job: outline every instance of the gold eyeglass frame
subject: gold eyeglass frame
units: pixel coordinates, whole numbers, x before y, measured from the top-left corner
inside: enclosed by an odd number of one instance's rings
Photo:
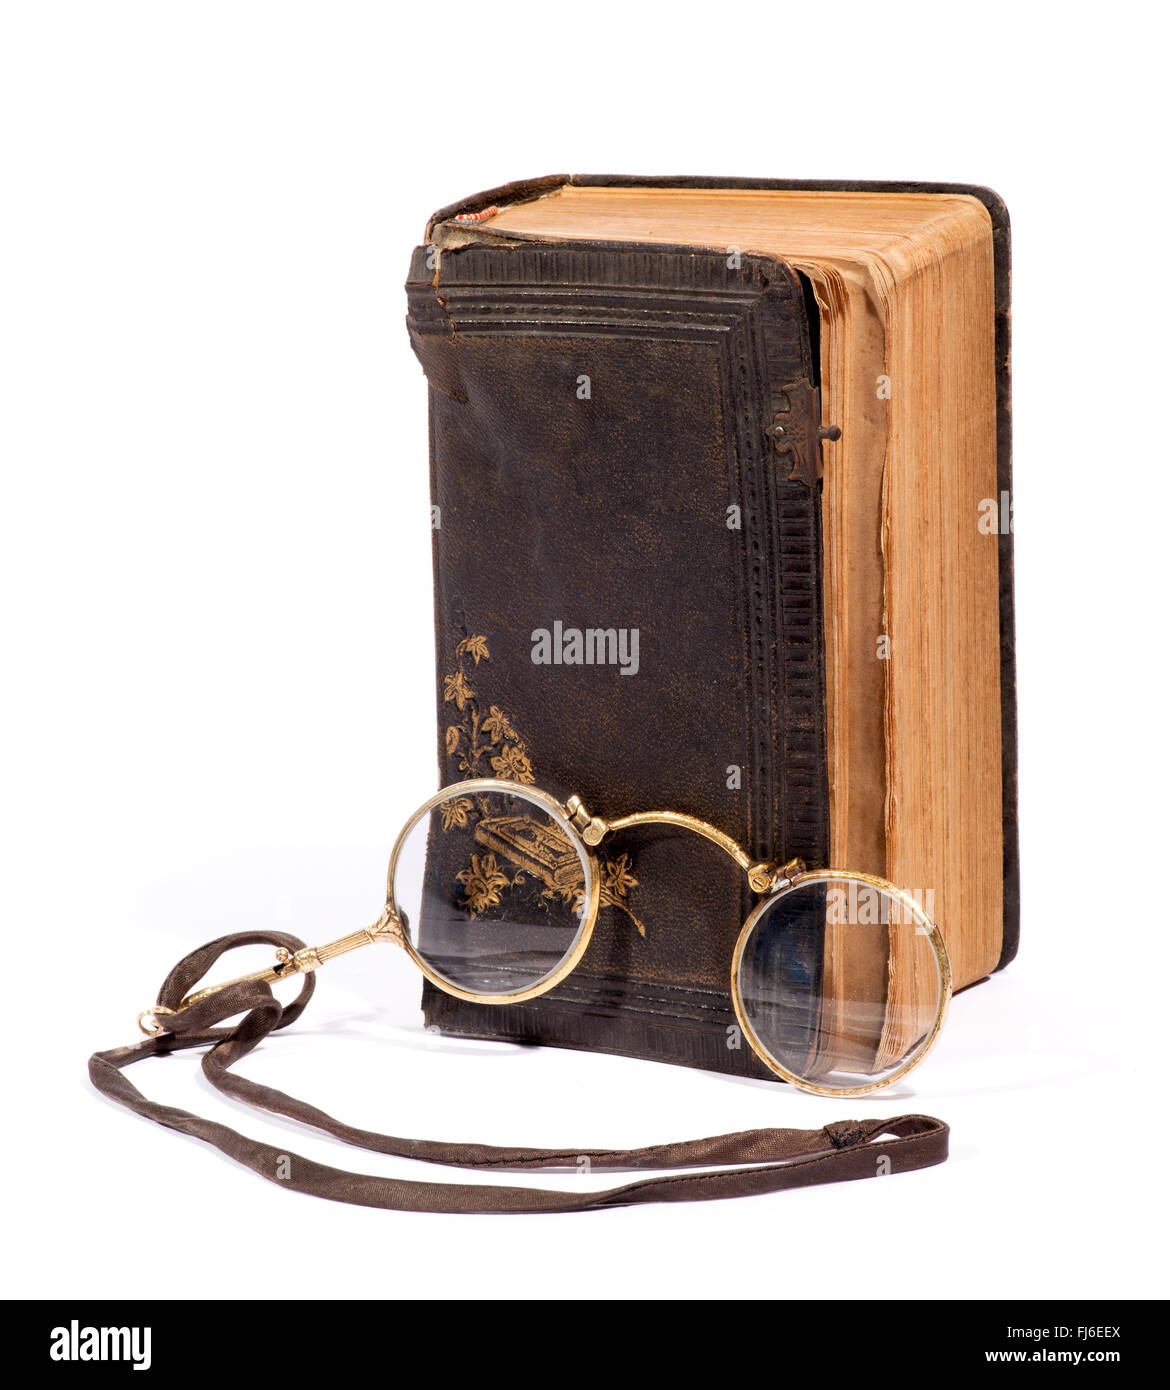
[[[934,1047],[945,1023],[953,991],[950,961],[941,932],[910,894],[882,878],[860,872],[831,869],[813,870],[801,868],[753,909],[746,919],[733,949],[731,992],[734,1010],[741,1029],[760,1060],[774,1072],[800,1089],[813,1094],[828,1096],[860,1096],[886,1089],[919,1065]],[[776,903],[799,887],[817,881],[854,882],[871,886],[899,902],[911,916],[932,947],[940,978],[938,1003],[932,1025],[916,1050],[899,1066],[876,1082],[849,1088],[820,1086],[791,1072],[774,1060],[750,1024],[743,1005],[739,984],[739,972],[745,950],[756,925]]]
[[[566,978],[577,966],[589,945],[597,918],[600,904],[601,871],[597,856],[576,831],[565,806],[539,788],[501,779],[477,778],[446,786],[421,805],[402,828],[393,846],[387,872],[387,905],[395,905],[394,885],[401,852],[415,826],[433,810],[454,795],[473,795],[483,792],[517,796],[543,809],[561,828],[577,851],[586,872],[586,897],[583,906],[583,920],[571,949],[555,970],[530,987],[519,991],[497,994],[464,990],[434,971],[416,950],[407,931],[403,930],[400,944],[429,981],[444,992],[468,1002],[487,1004],[513,1004],[525,1002],[545,994]]]
[[[809,869],[798,859],[782,865],[754,861],[733,839],[709,823],[683,813],[667,811],[637,812],[608,821],[590,815],[576,795],[563,803],[537,787],[504,779],[479,778],[448,785],[426,800],[408,819],[394,842],[387,871],[386,904],[379,919],[369,927],[321,947],[306,947],[294,953],[280,948],[275,966],[191,993],[180,1002],[179,1010],[232,984],[255,979],[271,983],[316,970],[328,960],[380,940],[401,946],[428,981],[445,993],[472,1003],[505,1005],[525,1002],[546,994],[573,972],[590,944],[600,907],[602,870],[595,848],[609,835],[640,825],[664,825],[688,830],[719,846],[747,875],[752,892],[766,894],[746,918],[732,953],[730,991],[737,1023],[755,1054],[772,1072],[804,1092],[825,1096],[863,1096],[889,1087],[920,1064],[932,1050],[944,1025],[952,994],[951,966],[941,931],[911,895],[883,878],[859,872],[834,869]],[[789,1070],[773,1058],[748,1021],[738,981],[745,950],[757,924],[778,901],[805,884],[840,880],[871,886],[901,904],[931,945],[940,978],[938,1006],[930,1029],[911,1056],[878,1081],[855,1087],[824,1087]],[[401,919],[393,888],[402,851],[414,827],[447,799],[482,792],[514,796],[540,807],[565,832],[586,869],[585,899],[580,910],[582,921],[571,948],[554,970],[527,989],[503,994],[476,992],[460,988],[430,967],[414,946]],[[157,1005],[139,1014],[139,1029],[151,1037],[169,1030],[165,1020],[176,1011]]]

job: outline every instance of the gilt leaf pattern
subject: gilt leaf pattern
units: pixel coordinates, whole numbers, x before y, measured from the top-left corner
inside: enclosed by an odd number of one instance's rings
[[[468,677],[467,661],[475,668],[492,659],[486,635],[466,635],[455,645],[456,669],[443,677],[443,703],[454,704],[459,719],[445,728],[444,753],[454,760],[463,780],[493,776],[527,785],[535,784],[536,777],[528,747],[503,708],[490,702],[484,715],[476,691]],[[509,878],[493,852],[471,853],[469,865],[454,876],[464,889],[458,905],[474,916],[501,904],[503,893],[525,883],[530,876],[519,869]],[[630,890],[638,886],[628,853],[601,859],[600,902],[623,912],[633,923],[643,937],[647,929],[628,904]],[[467,829],[488,815],[486,798],[468,797],[459,797],[439,804],[443,830]],[[585,907],[584,874],[574,887],[554,886],[547,882],[539,897],[547,903],[557,900],[571,901],[578,915]]]

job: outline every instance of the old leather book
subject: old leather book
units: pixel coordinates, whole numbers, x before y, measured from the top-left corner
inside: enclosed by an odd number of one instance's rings
[[[667,808],[709,820],[761,859],[865,870],[919,893],[944,932],[959,988],[1007,964],[1018,946],[1018,889],[1010,471],[1008,218],[996,194],[967,186],[559,176],[493,189],[436,213],[410,265],[408,327],[430,389],[440,780],[481,776],[531,780],[563,799],[576,792],[597,816]],[[510,1007],[479,1006],[424,987],[425,1019],[445,1032],[597,1049],[757,1076],[771,1075],[736,1038],[728,982],[733,945],[754,899],[741,872],[712,845],[655,828],[606,846],[604,908],[583,964],[548,996]],[[524,825],[499,821],[476,833],[495,856],[551,886],[568,870]]]

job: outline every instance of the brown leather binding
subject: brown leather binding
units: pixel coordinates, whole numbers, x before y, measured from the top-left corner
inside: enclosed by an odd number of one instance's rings
[[[996,301],[997,462],[1000,491],[1010,490],[1010,271],[1007,209],[992,191],[965,184],[557,175],[489,190],[436,212],[410,268],[410,337],[431,384],[432,491],[440,525],[434,536],[440,739],[453,723],[444,681],[457,674],[459,641],[485,636],[493,659],[467,672],[473,690],[513,718],[538,781],[563,796],[575,792],[601,817],[634,806],[667,805],[713,821],[765,858],[801,857],[823,864],[828,852],[819,514],[809,489],[810,466],[776,469],[766,434],[780,399],[816,397],[815,320],[798,279],[783,262],[746,255],[737,281],[723,256],[688,248],[496,238],[451,218],[542,196],[565,184],[964,193],[982,200],[992,218]],[[747,901],[740,878],[715,855],[661,838],[632,844],[637,883],[627,899],[639,930],[616,907],[605,908],[588,955],[571,980],[540,1001],[507,1008],[483,1007],[423,989],[427,1022],[453,1033],[616,1052],[749,1075],[768,1075],[748,1050],[730,1047],[727,962]],[[623,682],[600,672],[532,670],[525,648],[526,631],[542,616],[610,625],[624,606],[683,635],[669,670]],[[1004,864],[1003,968],[1017,950],[1019,917],[1012,538],[999,535]],[[746,550],[714,565],[703,522],[745,492]],[[714,350],[727,397],[720,411],[703,378],[701,331],[723,314],[724,342]],[[742,767],[751,798],[727,795],[714,773],[716,764]],[[572,385],[591,363],[605,379],[586,407],[572,398]],[[441,782],[470,775],[441,742]],[[693,413],[689,432],[662,405],[672,401]]]
[[[445,206],[430,217],[425,237],[431,242],[439,225],[461,214],[478,213],[493,205],[512,205],[550,193],[561,186],[715,188],[839,192],[960,194],[977,198],[986,207],[992,223],[995,285],[995,347],[998,492],[1012,493],[1011,274],[1011,238],[1009,213],[1001,197],[988,187],[960,183],[893,180],[835,180],[710,176],[656,176],[621,174],[556,174],[507,183]],[[1004,901],[1002,950],[996,969],[1003,969],[1015,956],[1019,948],[1020,894],[1018,815],[1018,756],[1014,600],[1014,539],[1011,531],[999,532],[1001,695],[1002,722],[1003,852]]]
[[[449,1213],[584,1211],[644,1203],[713,1200],[910,1171],[944,1162],[948,1151],[948,1126],[930,1116],[908,1115],[886,1120],[840,1121],[815,1130],[763,1129],[628,1150],[513,1148],[401,1138],[354,1128],[291,1096],[233,1073],[229,1069],[271,1033],[292,1024],[313,994],[316,976],[309,974],[295,1003],[283,1008],[267,984],[253,980],[226,987],[167,1019],[175,1030],[133,1045],[93,1054],[88,1065],[93,1085],[110,1099],[159,1124],[207,1142],[234,1161],[286,1189],[341,1202],[391,1210]],[[338,1169],[247,1137],[220,1123],[147,1099],[123,1073],[134,1062],[191,1048],[207,1048],[201,1066],[209,1082],[227,1096],[303,1123],[373,1152],[471,1169],[579,1169],[582,1157],[599,1169],[715,1169],[635,1181],[601,1192],[573,1193],[523,1187],[427,1182],[385,1178]],[[235,933],[210,942],[180,961],[164,982],[158,1004],[174,1010],[221,954],[238,946],[268,943],[296,952],[306,944],[281,932]],[[231,1028],[214,1026],[242,1012],[245,1016]]]
[[[577,793],[597,816],[662,806],[715,823],[761,860],[828,863],[819,493],[787,458],[780,467],[768,430],[784,412],[815,411],[815,368],[802,284],[781,261],[748,254],[733,268],[721,253],[615,246],[470,246],[444,251],[437,269],[426,247],[416,251],[409,280],[410,338],[430,380],[439,731],[444,785],[472,775],[528,775],[561,799]],[[688,837],[642,831],[612,849],[631,856],[634,879],[621,904],[604,906],[587,955],[570,980],[533,1002],[495,1009],[425,989],[426,1021],[448,1032],[616,1052],[766,1078],[772,1075],[738,1036],[728,985],[734,944],[752,902],[744,875],[717,851]],[[626,679],[615,665],[535,665],[532,637],[556,624],[640,632],[640,670]],[[494,707],[516,732],[474,761],[467,752]],[[500,761],[508,744],[523,753],[520,769]],[[730,503],[742,507],[742,527],[726,526]],[[800,433],[814,441],[819,420],[808,419]]]

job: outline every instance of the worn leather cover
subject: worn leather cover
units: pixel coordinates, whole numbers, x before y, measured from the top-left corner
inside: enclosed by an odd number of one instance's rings
[[[456,214],[536,195],[569,180],[559,177],[491,191],[437,213],[410,265],[408,328],[429,383],[440,772],[444,784],[472,776],[520,776],[563,798],[575,793],[600,817],[663,807],[711,820],[763,860],[829,862],[819,486],[809,460],[777,448],[776,419],[815,442],[817,366],[804,286],[790,267],[772,258],[623,243],[489,242],[461,232],[436,254],[433,228]],[[610,895],[582,965],[548,996],[507,1008],[470,1004],[424,986],[425,1020],[446,1032],[589,1048],[771,1078],[735,1030],[728,980],[734,942],[753,900],[741,871],[706,841],[646,828],[604,846]],[[1010,535],[1001,558],[1005,736],[1005,943],[1001,966],[1014,952],[1018,929]],[[996,231],[1001,487],[1010,487],[1005,213],[993,194],[962,187],[989,202]],[[626,633],[625,661],[545,664],[533,660],[540,631],[563,656],[574,629]],[[912,186],[600,177],[573,182],[898,189]],[[487,721],[496,735],[467,739]]]

